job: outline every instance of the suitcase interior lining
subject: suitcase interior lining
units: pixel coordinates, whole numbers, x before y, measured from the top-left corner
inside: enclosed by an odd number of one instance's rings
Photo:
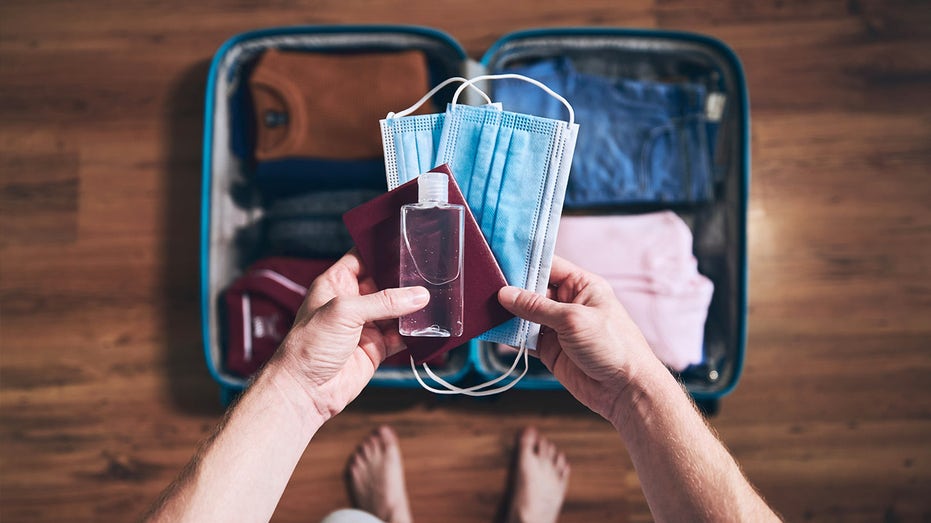
[[[683,218],[693,232],[695,253],[700,272],[712,280],[715,288],[706,323],[704,344],[705,362],[684,371],[681,377],[690,391],[715,392],[726,388],[735,380],[742,342],[740,324],[744,316],[739,306],[743,283],[740,252],[744,249],[742,236],[744,180],[741,157],[744,146],[740,123],[745,118],[738,100],[738,73],[729,59],[716,48],[696,42],[673,38],[643,36],[554,35],[517,38],[505,42],[487,58],[488,72],[492,73],[546,58],[568,57],[579,72],[615,78],[630,78],[655,81],[687,81],[703,84],[709,92],[723,92],[727,99],[715,146],[714,169],[725,174],[715,182],[714,200],[704,204],[669,206],[635,205],[587,211],[567,211],[567,214],[640,213],[670,208]],[[483,360],[497,372],[505,371],[510,365],[510,357],[500,358],[490,344],[482,344]],[[488,90],[494,99],[494,82]],[[537,376],[553,379],[544,371]]]
[[[461,76],[464,60],[460,50],[440,39],[419,34],[400,32],[367,32],[352,32],[278,35],[244,40],[230,47],[220,60],[215,76],[210,181],[210,212],[208,286],[209,311],[208,316],[211,364],[225,385],[242,388],[248,380],[229,374],[223,368],[223,331],[221,327],[222,293],[259,255],[257,247],[260,239],[255,231],[263,215],[261,198],[249,182],[250,163],[236,156],[230,148],[230,99],[243,79],[241,73],[257,60],[264,50],[271,48],[295,51],[337,53],[421,49],[427,57],[431,80],[435,84],[451,76]],[[447,364],[434,370],[440,377],[449,378],[464,368],[468,351],[457,349],[451,352]],[[410,369],[385,367],[378,370],[375,378],[414,379]],[[437,107],[444,107],[453,97],[455,85],[441,91],[434,99]]]

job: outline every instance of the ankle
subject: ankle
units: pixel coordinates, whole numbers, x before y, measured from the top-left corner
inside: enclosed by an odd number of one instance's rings
[[[561,508],[556,510],[556,514],[542,513],[534,507],[528,506],[516,507],[512,506],[506,523],[555,523]]]
[[[530,511],[525,507],[518,507],[512,506],[510,511],[508,515],[507,523],[530,523],[534,521],[530,514],[528,512]]]
[[[392,507],[384,519],[388,523],[412,523],[412,517],[409,510],[406,506],[401,507]]]

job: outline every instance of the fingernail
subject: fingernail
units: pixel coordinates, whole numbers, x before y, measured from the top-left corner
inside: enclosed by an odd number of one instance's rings
[[[513,304],[517,299],[521,291],[522,290],[518,288],[513,286],[505,286],[499,290],[499,302],[504,303]]]
[[[423,287],[411,287],[405,289],[405,297],[409,302],[411,306],[421,306],[426,305],[430,298],[429,291]]]

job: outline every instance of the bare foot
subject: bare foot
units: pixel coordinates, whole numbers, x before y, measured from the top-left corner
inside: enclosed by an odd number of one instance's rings
[[[519,435],[516,450],[516,465],[511,471],[509,481],[509,490],[511,494],[510,506],[507,513],[507,523],[553,523],[557,520],[564,498],[568,482],[570,469],[564,453],[558,450],[553,443],[541,436],[535,428],[527,427]]]
[[[412,519],[404,479],[402,460],[396,434],[389,426],[381,426],[362,441],[356,451],[350,458],[347,469],[347,479],[353,504],[357,508],[368,512],[389,523],[410,523]]]

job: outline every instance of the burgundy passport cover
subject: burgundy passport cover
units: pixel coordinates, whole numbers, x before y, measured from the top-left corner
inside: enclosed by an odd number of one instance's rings
[[[465,206],[464,241],[464,279],[463,335],[459,337],[440,338],[422,337],[404,337],[405,342],[416,363],[420,363],[465,343],[476,336],[514,317],[500,305],[497,299],[497,291],[508,284],[476,222],[448,166],[444,164],[431,170],[431,172],[443,172],[450,178],[449,202]],[[362,260],[380,289],[399,287],[400,232],[400,209],[402,205],[418,202],[418,180],[414,179],[345,213],[343,219],[354,241]]]

